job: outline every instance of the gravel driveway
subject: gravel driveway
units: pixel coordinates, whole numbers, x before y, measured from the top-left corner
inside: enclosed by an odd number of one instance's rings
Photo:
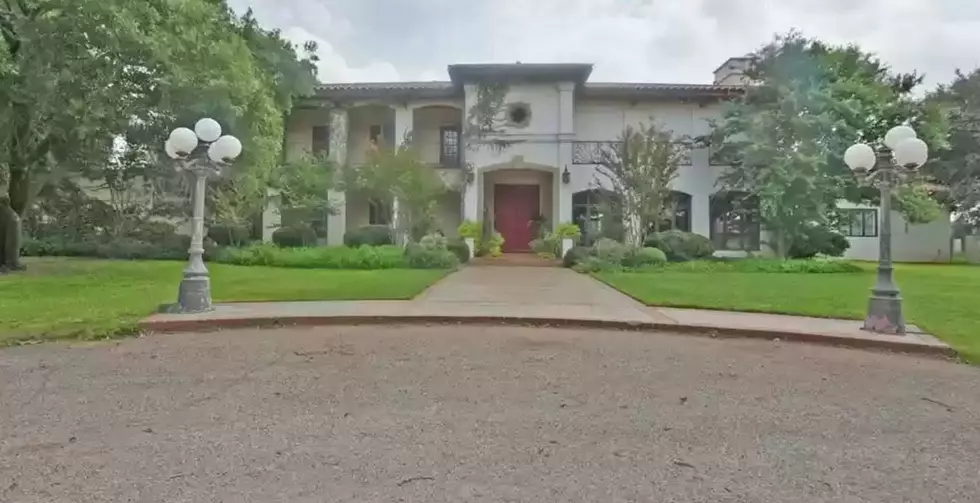
[[[829,502],[980,501],[980,369],[944,361],[798,344],[587,330],[534,329],[514,327],[370,327],[366,326],[170,335],[72,347],[56,344],[1,350],[0,358],[0,500],[4,502],[464,502]]]

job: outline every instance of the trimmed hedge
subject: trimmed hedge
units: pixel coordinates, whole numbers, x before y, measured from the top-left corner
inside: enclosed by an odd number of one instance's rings
[[[587,246],[574,246],[567,252],[563,258],[563,263],[564,267],[573,267],[583,261],[592,254],[592,248]]]
[[[470,250],[465,241],[459,239],[451,240],[447,245],[447,249],[451,252],[456,255],[460,263],[467,263],[470,259]]]
[[[387,226],[383,225],[368,225],[348,230],[344,236],[344,244],[349,247],[372,246],[380,246],[393,244],[393,238],[391,229]]]
[[[670,262],[678,262],[710,258],[714,252],[713,246],[708,238],[697,234],[675,230],[671,230],[648,235],[644,243],[644,247],[651,248],[656,248],[662,251]]]
[[[328,247],[300,247],[284,248],[267,244],[261,244],[238,248],[227,248],[220,251],[214,259],[215,262],[247,266],[266,266],[292,268],[348,269],[386,269],[407,267],[402,248],[395,246],[365,247],[352,248],[344,246]]]
[[[52,238],[42,239],[27,238],[22,241],[21,254],[26,257],[42,257],[49,256],[139,260],[183,260],[187,258],[190,241],[189,236],[177,236],[165,242],[155,243],[129,238],[104,239],[100,240],[93,239],[75,242]],[[206,260],[212,257],[217,247],[213,241],[206,239],[204,244]]]
[[[429,247],[416,243],[412,243],[407,246],[404,251],[405,258],[409,267],[417,269],[451,269],[457,267],[460,262],[456,254],[450,251],[445,247]]]
[[[317,241],[317,237],[313,228],[309,226],[285,226],[278,229],[272,234],[272,239],[275,244],[281,247],[307,247],[315,245]]]
[[[220,246],[239,246],[248,244],[251,239],[251,231],[248,227],[239,226],[213,225],[208,228],[208,237]]]

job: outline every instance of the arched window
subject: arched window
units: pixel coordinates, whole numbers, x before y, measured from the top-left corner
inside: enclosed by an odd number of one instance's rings
[[[692,196],[686,193],[677,191],[671,191],[668,206],[672,211],[672,215],[665,218],[661,221],[659,227],[655,228],[651,225],[649,232],[672,230],[678,230],[686,232],[690,232],[691,226],[691,218]]]
[[[760,250],[759,197],[739,192],[724,192],[713,195],[710,200],[711,227],[710,232],[712,241],[716,250],[728,250],[755,251]]]
[[[590,245],[600,238],[605,237],[621,240],[623,236],[622,217],[618,207],[616,194],[602,189],[592,189],[574,193],[572,199],[572,214],[573,222],[579,226],[582,232],[582,244]]]

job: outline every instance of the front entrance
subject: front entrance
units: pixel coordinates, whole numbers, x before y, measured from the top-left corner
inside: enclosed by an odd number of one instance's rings
[[[495,184],[494,189],[494,220],[496,229],[504,238],[503,252],[530,252],[530,243],[534,238],[534,230],[531,222],[540,214],[540,194],[538,185]]]

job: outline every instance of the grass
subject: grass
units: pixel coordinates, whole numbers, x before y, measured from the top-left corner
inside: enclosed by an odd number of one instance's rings
[[[860,319],[864,317],[869,289],[874,283],[874,263],[860,263],[861,272],[833,274],[719,272],[704,273],[667,269],[657,272],[631,273],[595,273],[598,278],[650,305],[791,314],[851,319]],[[980,307],[980,267],[964,265],[926,264],[898,264],[896,268],[896,277],[905,300],[905,314],[908,321],[945,340],[970,361],[980,363],[980,318],[976,314]]]
[[[45,258],[28,260],[28,272],[0,276],[0,346],[20,341],[65,338],[98,338],[135,332],[139,320],[152,313],[159,305],[175,302],[183,263],[168,261],[128,261]],[[214,302],[267,301],[410,299],[445,275],[447,271],[398,269],[378,270],[311,270],[210,264]]]

